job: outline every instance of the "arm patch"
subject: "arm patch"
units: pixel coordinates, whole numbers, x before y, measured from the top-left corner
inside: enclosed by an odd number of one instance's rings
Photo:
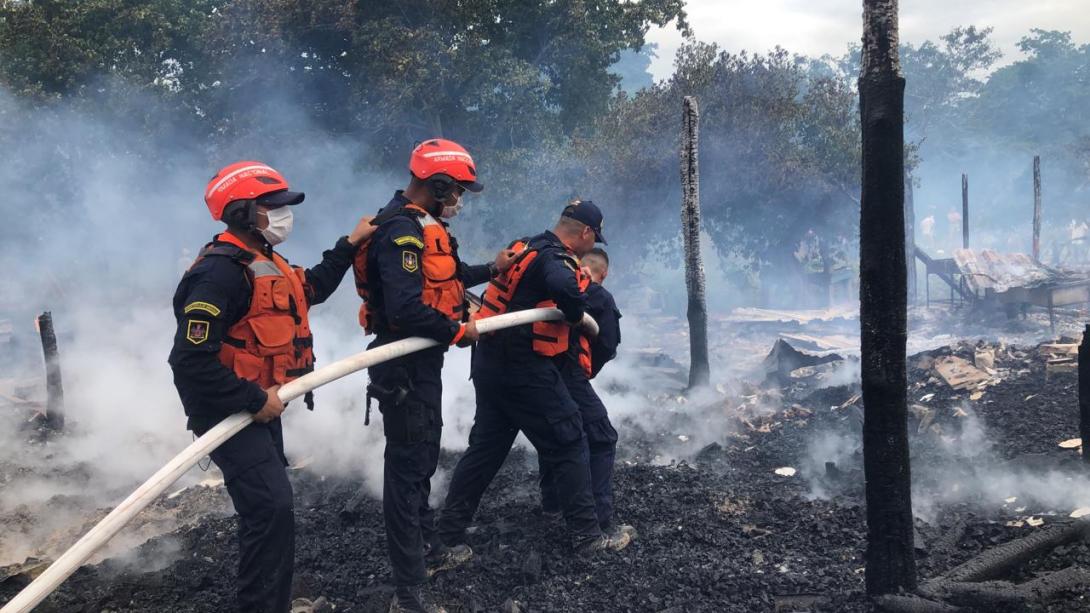
[[[186,306],[183,311],[184,314],[188,314],[193,311],[201,311],[209,314],[214,317],[219,316],[221,312],[220,308],[210,303],[202,301],[195,301]]]
[[[409,250],[405,250],[401,252],[402,268],[408,272],[415,273],[419,270],[419,258],[416,252]]]
[[[420,249],[424,248],[423,242],[415,236],[409,235],[405,235],[393,239],[393,242],[398,246],[413,245]]]
[[[210,322],[201,320],[190,319],[187,323],[186,335],[186,339],[194,345],[198,345],[208,340],[209,336],[209,330]]]

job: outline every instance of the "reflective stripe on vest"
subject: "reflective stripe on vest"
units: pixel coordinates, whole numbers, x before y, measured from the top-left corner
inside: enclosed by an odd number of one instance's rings
[[[250,307],[246,314],[228,329],[218,356],[221,362],[242,378],[256,383],[264,388],[288,382],[313,370],[313,341],[309,327],[308,308],[304,287],[305,275],[303,269],[291,267],[279,254],[273,253],[271,259],[247,246],[229,233],[223,233],[216,239],[234,244],[252,254],[255,259],[247,265],[253,284]]]
[[[249,268],[255,278],[266,276],[279,276],[283,274],[273,261],[265,260],[256,260],[256,259],[248,265]]]

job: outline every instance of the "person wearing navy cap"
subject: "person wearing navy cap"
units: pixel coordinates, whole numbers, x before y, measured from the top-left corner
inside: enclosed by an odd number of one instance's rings
[[[608,244],[602,233],[603,220],[603,216],[600,210],[594,202],[589,200],[575,200],[564,209],[561,216],[562,218],[571,219],[580,222],[592,230],[595,236],[596,242],[608,245]]]
[[[558,307],[565,319],[502,330],[480,337],[470,370],[476,393],[476,413],[467,448],[454,471],[439,522],[439,535],[446,547],[465,546],[466,534],[484,492],[504,462],[518,433],[522,431],[551,469],[560,508],[577,554],[588,555],[625,548],[632,536],[628,532],[604,533],[597,517],[588,462],[587,439],[580,410],[558,370],[574,338],[573,327],[580,325],[587,307],[586,283],[577,259],[591,251],[596,242],[604,242],[601,212],[593,202],[576,200],[566,206],[553,230],[513,242],[509,248],[519,251],[513,263],[488,285],[476,318],[541,307]]]
[[[613,296],[601,285],[608,274],[609,258],[605,251],[597,247],[581,258],[583,275],[590,280],[585,289],[587,300],[587,311],[599,325],[599,334],[594,338],[589,338],[579,330],[573,330],[574,340],[569,343],[569,350],[558,357],[558,369],[570,394],[579,407],[587,440],[592,488],[600,528],[607,534],[627,533],[630,538],[635,538],[636,531],[633,526],[616,522],[614,516],[613,491],[612,479],[618,435],[609,419],[606,407],[590,382],[606,363],[614,358],[620,341],[619,312]],[[561,516],[557,490],[551,466],[539,455],[539,465],[542,511],[546,517],[555,520]]]

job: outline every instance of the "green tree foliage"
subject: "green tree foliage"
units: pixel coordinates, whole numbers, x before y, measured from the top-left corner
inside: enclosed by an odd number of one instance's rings
[[[704,221],[720,254],[745,275],[793,277],[802,271],[804,262],[792,255],[799,243],[817,234],[826,246],[840,243],[853,232],[858,202],[858,120],[853,92],[840,80],[811,71],[807,62],[779,48],[765,55],[729,54],[710,44],[692,44],[679,50],[674,77],[665,83],[616,100],[611,110],[600,119],[597,132],[602,137],[586,143],[581,154],[588,162],[582,184],[611,204],[611,221],[661,246],[675,240],[680,201],[678,154],[682,97],[694,94],[701,103],[701,197]]]
[[[54,98],[77,95],[109,74],[129,79],[140,85],[178,91],[196,87],[199,83],[183,80],[184,67],[191,67],[204,55],[196,35],[208,24],[208,12],[215,3],[205,0],[83,0],[76,2],[61,0],[39,0],[31,1],[5,0],[0,5],[0,79],[11,91],[24,96]]]
[[[973,201],[989,203],[994,213],[977,217],[974,227],[985,232],[1009,233],[1009,216],[1027,220],[1031,192],[1031,162],[1033,155],[1041,155],[1046,185],[1046,224],[1086,218],[1084,192],[1090,181],[1090,159],[1087,155],[1090,131],[1084,104],[1090,93],[1090,45],[1076,46],[1068,32],[1034,30],[1018,44],[1023,55],[1005,66],[994,67],[1000,56],[990,37],[991,29],[955,28],[937,44],[907,45],[902,50],[903,66],[908,84],[906,90],[907,136],[915,141],[921,161],[931,170],[950,167],[950,200],[957,200],[957,173],[969,172]],[[1021,243],[992,245],[1007,249],[1026,249]],[[1017,233],[1028,241],[1029,231]],[[942,215],[945,211],[935,208],[932,212]]]
[[[386,3],[342,0],[0,0],[0,142],[11,151],[28,138],[26,116],[44,139],[77,132],[90,143],[65,143],[48,165],[20,156],[28,183],[52,185],[35,211],[61,210],[81,186],[69,176],[88,161],[119,151],[153,158],[197,151],[210,167],[231,157],[292,149],[296,142],[337,142],[360,170],[403,173],[408,148],[423,138],[439,135],[461,140],[476,153],[488,191],[476,208],[487,217],[491,235],[523,234],[549,223],[558,203],[575,196],[594,198],[607,211],[607,231],[639,251],[676,249],[680,195],[678,157],[681,99],[696,95],[701,107],[701,191],[706,227],[720,255],[743,283],[796,282],[802,271],[850,260],[858,206],[859,122],[855,88],[858,54],[814,61],[778,49],[762,54],[725,52],[713,45],[691,42],[681,47],[672,77],[654,85],[646,77],[648,28],[672,23],[688,34],[682,0],[404,0]],[[1044,157],[1050,192],[1076,192],[1090,184],[1090,133],[1083,109],[1090,90],[1090,47],[1076,45],[1066,33],[1034,30],[1020,44],[1026,56],[996,70],[999,57],[988,30],[963,26],[938,40],[902,48],[911,153],[952,166],[969,157],[989,161],[1011,149]],[[95,131],[69,129],[82,113],[95,117]],[[40,166],[57,175],[41,181]],[[1073,175],[1079,179],[1063,184],[1055,177]]]
[[[641,49],[648,28],[675,20],[686,29],[682,0],[536,2],[527,0],[405,1],[390,3],[332,0],[239,0],[230,2],[161,0],[5,1],[0,7],[0,83],[19,94],[46,97],[78,97],[104,75],[117,76],[137,86],[183,95],[190,110],[207,121],[206,132],[227,139],[251,132],[282,114],[284,100],[298,107],[320,130],[366,137],[380,156],[401,154],[417,140],[439,134],[465,140],[481,151],[514,148],[542,139],[561,138],[587,128],[607,107],[620,78],[609,71],[623,49]]]
[[[935,132],[947,133],[964,129],[964,107],[978,97],[986,81],[984,77],[1001,57],[990,38],[993,28],[956,27],[936,42],[926,41],[918,45],[902,44],[900,51],[902,71],[906,78],[905,110],[906,114],[906,136],[911,140],[922,141]],[[843,78],[853,84],[859,73],[860,47],[853,44],[848,53],[836,62]]]
[[[1020,41],[1019,46],[1027,58],[996,70],[981,89],[971,111],[976,129],[995,135],[998,141],[1030,151],[1056,153],[1074,153],[1079,145],[1090,138],[1090,126],[1087,122],[1086,101],[1090,99],[1090,45],[1075,46],[1068,32],[1035,30]]]

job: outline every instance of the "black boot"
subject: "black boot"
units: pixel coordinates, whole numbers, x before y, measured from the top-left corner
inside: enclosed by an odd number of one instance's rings
[[[428,577],[430,577],[439,572],[454,569],[468,562],[473,556],[473,551],[467,544],[460,544],[452,546],[439,545],[433,548],[427,555],[425,559]]]
[[[434,599],[427,584],[422,584],[414,586],[400,587],[397,588],[388,613],[446,613],[446,609],[437,603]]]
[[[631,541],[631,537],[627,532],[619,531],[612,534],[602,534],[598,536],[584,539],[576,542],[575,549],[578,556],[587,558],[596,556],[608,551],[619,551],[624,549]]]

